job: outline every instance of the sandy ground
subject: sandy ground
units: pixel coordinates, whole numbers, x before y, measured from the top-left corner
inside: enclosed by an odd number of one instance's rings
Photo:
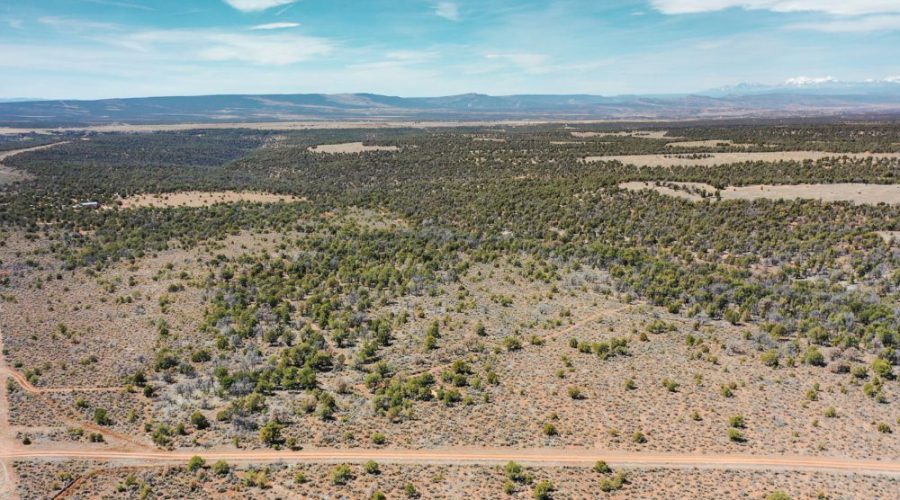
[[[578,138],[607,137],[633,137],[651,139],[673,139],[678,137],[667,136],[668,131],[657,131],[607,132],[584,132],[572,131],[571,135]]]
[[[335,485],[331,478],[334,464],[270,464],[265,467],[238,465],[222,476],[207,469],[191,473],[182,464],[144,467],[130,465],[122,466],[96,461],[67,460],[50,463],[24,460],[16,462],[16,469],[28,478],[21,486],[22,493],[30,498],[46,498],[58,491],[67,498],[137,498],[143,488],[149,491],[151,498],[249,498],[268,499],[299,498],[320,499],[371,498],[377,489],[390,498],[460,499],[464,498],[519,499],[534,498],[532,491],[538,481],[550,481],[554,486],[553,499],[560,500],[595,498],[625,499],[694,498],[735,498],[762,499],[775,490],[783,491],[793,498],[827,498],[838,500],[857,498],[876,499],[894,498],[898,485],[896,478],[860,474],[815,472],[722,471],[697,469],[616,469],[628,477],[621,490],[601,493],[600,482],[612,477],[613,473],[601,474],[574,467],[525,468],[525,473],[534,479],[512,484],[512,491],[503,492],[507,478],[502,467],[470,465],[404,465],[380,464],[378,474],[367,474],[360,465],[350,464],[351,478],[345,485]],[[243,480],[251,474],[262,472],[267,481],[261,488]],[[404,490],[408,483],[418,492],[411,496]],[[295,481],[296,474],[303,474],[303,482]],[[64,483],[59,477],[71,478]]]
[[[900,231],[877,231],[876,233],[888,243],[900,244]]]
[[[396,146],[367,146],[360,142],[354,142],[350,143],[320,145],[308,148],[309,151],[316,153],[334,154],[339,153],[361,153],[375,151],[396,151],[400,149]]]
[[[718,140],[715,139],[711,140],[689,141],[672,142],[665,145],[668,147],[695,148],[716,147],[722,144],[729,146],[744,147],[752,146],[750,144],[743,144],[735,143],[730,140]]]
[[[165,194],[148,194],[129,197],[122,199],[121,208],[127,209],[153,206],[158,207],[201,207],[224,203],[232,203],[244,201],[250,202],[271,203],[286,202],[291,203],[305,201],[301,198],[285,195],[257,192],[239,192],[231,191],[211,192],[191,191]]]
[[[761,185],[731,186],[719,192],[722,200],[787,199],[816,199],[825,202],[848,201],[859,204],[877,204],[881,203],[894,204],[900,203],[900,184],[889,184],[836,183],[832,184]],[[700,202],[704,198],[695,192],[684,191],[644,182],[629,182],[618,185],[623,189],[633,190],[652,189],[662,194]],[[700,183],[670,183],[704,191],[713,195],[717,190],[712,186]]]
[[[834,157],[867,158],[900,158],[900,153],[834,153],[815,151],[787,151],[783,152],[706,153],[703,158],[691,158],[665,154],[637,155],[591,156],[585,158],[585,162],[610,161],[617,161],[630,165],[641,167],[660,166],[664,167],[681,166],[710,166],[746,162],[760,161],[767,162],[817,160]]]

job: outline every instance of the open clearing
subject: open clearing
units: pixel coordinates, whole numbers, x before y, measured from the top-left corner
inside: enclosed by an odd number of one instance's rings
[[[668,143],[665,147],[690,148],[696,148],[717,147],[721,145],[725,146],[740,147],[746,147],[753,146],[750,144],[736,143],[730,140],[717,140],[684,141]]]
[[[262,203],[277,203],[282,202],[291,203],[305,201],[295,196],[269,193],[225,191],[214,192],[191,191],[165,194],[148,194],[128,197],[121,200],[121,208],[128,209],[146,207],[203,207],[223,203],[249,202]]]
[[[816,199],[825,202],[835,202],[848,201],[859,204],[900,204],[900,185],[896,184],[878,184],[837,183],[833,184],[760,185],[732,186],[720,191],[720,197],[724,200],[787,199]],[[651,189],[665,195],[696,201],[704,199],[703,192],[708,196],[714,196],[716,188],[708,184],[696,183],[666,183],[666,185],[657,185],[645,182],[629,182],[618,185],[623,189],[638,191],[644,189]]]
[[[815,151],[783,151],[779,152],[746,152],[718,153],[703,153],[701,158],[686,154],[682,155],[661,154],[639,155],[590,156],[585,158],[585,162],[616,161],[626,164],[641,167],[648,167],[659,166],[663,167],[686,166],[711,166],[747,162],[766,162],[820,160],[826,158],[838,158],[842,157],[883,159],[888,158],[900,158],[900,153],[835,153]]]
[[[900,231],[879,231],[875,232],[888,243],[900,243]]]
[[[395,146],[367,146],[360,142],[353,142],[349,143],[321,145],[308,148],[309,151],[316,153],[332,154],[345,153],[360,153],[376,151],[396,151],[400,149]]]
[[[576,131],[570,132],[572,136],[579,138],[608,137],[632,137],[648,139],[677,139],[677,137],[671,137],[667,135],[668,131],[660,130],[662,131],[637,131],[605,132],[582,132]]]

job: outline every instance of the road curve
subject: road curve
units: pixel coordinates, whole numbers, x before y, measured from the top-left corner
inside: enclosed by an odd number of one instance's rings
[[[194,450],[139,452],[99,450],[27,449],[0,451],[0,458],[16,460],[27,459],[80,459],[135,463],[146,465],[185,462],[197,454],[208,461],[222,460],[235,462],[356,463],[374,460],[385,463],[410,464],[465,464],[494,465],[514,461],[536,466],[561,466],[590,467],[598,460],[603,460],[612,465],[638,467],[722,469],[726,470],[759,469],[787,471],[808,470],[895,476],[900,478],[900,461],[857,460],[830,457],[747,455],[721,455],[646,453],[577,449],[517,449],[465,448],[426,450],[380,449],[312,449],[297,451],[251,450]]]

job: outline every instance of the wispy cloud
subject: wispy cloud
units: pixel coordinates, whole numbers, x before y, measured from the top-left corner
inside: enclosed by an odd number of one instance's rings
[[[547,64],[550,59],[548,55],[536,53],[491,53],[484,55],[487,59],[504,61],[530,73],[542,73],[547,71]]]
[[[147,11],[151,11],[156,10],[151,7],[142,4],[130,2],[126,2],[113,0],[81,0],[89,3],[124,8]]]
[[[893,0],[651,0],[652,5],[658,10],[666,14],[686,14],[716,11],[732,8],[743,8],[749,10],[767,10],[775,12],[821,12],[836,15],[857,15],[895,13],[900,13],[900,2]]]
[[[236,9],[245,12],[253,12],[266,10],[275,7],[294,3],[298,0],[224,0],[227,4]]]
[[[295,28],[300,26],[300,23],[290,22],[277,22],[271,23],[257,25],[250,28],[252,30],[274,30]]]
[[[287,66],[330,54],[335,48],[332,41],[322,38],[283,33],[235,33],[211,30],[157,30],[132,33],[123,36],[99,38],[98,41],[141,53],[156,54],[162,58],[191,61],[238,62],[262,66]]]
[[[58,29],[77,32],[114,31],[121,29],[119,25],[112,23],[99,22],[87,20],[53,16],[45,16],[38,19],[38,23]]]
[[[321,39],[294,35],[288,36],[277,36],[257,37],[229,34],[209,35],[206,40],[209,46],[198,50],[199,57],[212,61],[238,61],[261,65],[275,65],[280,66],[293,64],[329,54],[333,49],[331,44]]]
[[[435,14],[445,19],[452,21],[457,21],[460,19],[459,6],[454,2],[439,2],[435,8]]]
[[[790,29],[819,31],[829,33],[853,33],[887,31],[895,31],[900,30],[900,15],[876,15],[874,16],[865,16],[847,19],[837,19],[829,21],[791,24],[786,27]]]

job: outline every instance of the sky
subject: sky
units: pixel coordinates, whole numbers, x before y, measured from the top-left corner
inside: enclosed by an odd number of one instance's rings
[[[690,93],[745,82],[772,83],[830,78],[847,81],[900,79],[900,0],[234,0],[0,0],[0,97],[79,99],[241,93],[334,93],[365,92],[405,96],[437,96],[475,92],[497,95],[520,94],[597,94],[604,95]]]

